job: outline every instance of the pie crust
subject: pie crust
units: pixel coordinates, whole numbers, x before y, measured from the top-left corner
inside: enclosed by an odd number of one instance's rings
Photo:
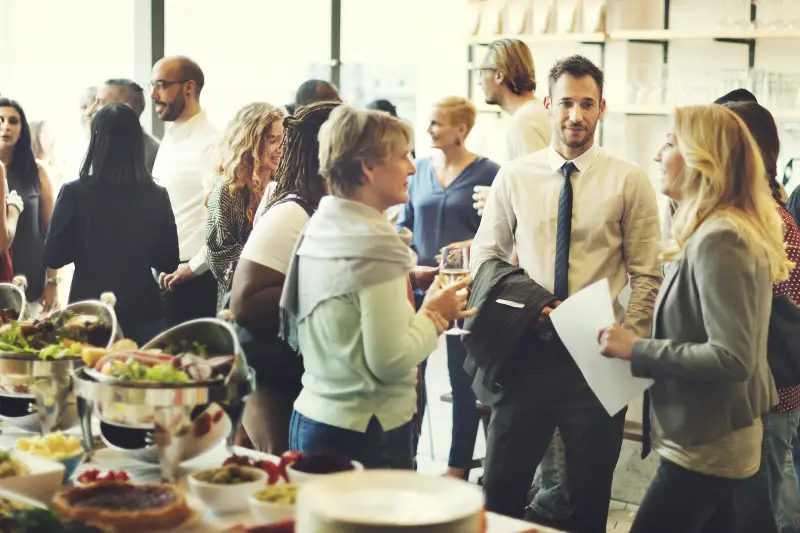
[[[80,487],[73,487],[57,495],[54,500],[52,506],[62,517],[112,529],[117,533],[122,533],[169,529],[179,526],[189,518],[192,512],[183,495],[176,487],[165,484],[142,484],[136,485],[126,482],[109,482]]]

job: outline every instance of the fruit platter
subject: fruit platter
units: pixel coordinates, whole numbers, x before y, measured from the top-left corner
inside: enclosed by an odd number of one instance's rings
[[[22,319],[0,320],[0,419],[26,431],[46,433],[75,426],[78,421],[74,398],[70,396],[70,373],[85,364],[85,358],[109,352],[121,335],[113,307],[115,301],[113,295],[105,293],[100,300],[77,302],[35,321]],[[6,283],[0,293],[13,294]]]
[[[247,365],[238,338],[229,324],[223,320],[207,318],[190,321],[167,330],[143,346],[107,353],[72,371],[73,389],[77,398],[85,444],[91,454],[93,440],[92,419],[96,416],[100,422],[100,437],[107,446],[142,462],[161,465],[163,481],[175,481],[181,463],[204,453],[224,440],[231,446],[242,417],[245,399],[255,388],[254,372]]]

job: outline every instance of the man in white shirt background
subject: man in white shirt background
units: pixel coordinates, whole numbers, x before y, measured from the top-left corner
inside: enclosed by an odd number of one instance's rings
[[[153,67],[151,83],[152,89],[151,96],[157,114],[162,120],[173,123],[164,135],[153,169],[153,176],[169,193],[178,231],[181,264],[174,273],[160,273],[159,282],[164,292],[169,326],[195,318],[216,316],[217,284],[206,262],[205,234],[206,224],[205,198],[210,189],[213,173],[213,156],[220,136],[203,111],[199,100],[204,84],[204,75],[199,66],[188,57],[178,56],[160,59]]]
[[[541,100],[535,96],[536,87],[534,62],[530,48],[522,41],[515,39],[500,39],[490,44],[486,55],[478,70],[480,74],[479,83],[484,92],[485,100],[487,104],[500,106],[502,110],[510,115],[506,136],[506,161],[510,161],[542,149],[549,145],[551,137],[550,121]],[[490,188],[480,186],[475,188],[476,209],[481,213]]]
[[[660,283],[659,218],[655,192],[646,174],[633,164],[605,153],[595,144],[594,133],[605,108],[602,71],[583,56],[572,56],[556,63],[549,75],[549,96],[544,102],[551,119],[553,138],[549,147],[503,165],[490,191],[480,228],[472,244],[472,276],[480,277],[479,265],[492,257],[508,261],[516,248],[520,266],[532,280],[554,295],[539,321],[547,326],[532,329],[510,364],[504,398],[494,407],[488,438],[484,482],[488,510],[521,517],[535,468],[544,455],[556,427],[560,429],[566,452],[566,472],[570,508],[568,529],[583,533],[605,533],[613,474],[621,448],[625,409],[611,418],[603,408],[547,319],[549,312],[570,295],[599,280],[608,278],[617,319],[645,338],[650,332],[654,303]],[[626,310],[619,301],[620,294],[630,282],[631,293]]]

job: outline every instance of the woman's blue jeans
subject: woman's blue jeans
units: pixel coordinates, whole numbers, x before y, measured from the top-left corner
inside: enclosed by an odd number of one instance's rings
[[[340,454],[351,460],[359,462],[367,469],[384,468],[413,470],[412,441],[413,428],[410,422],[389,431],[384,431],[376,417],[372,417],[365,432],[361,432],[340,428],[310,419],[295,410],[292,414],[290,426],[290,449],[306,453],[330,452]]]

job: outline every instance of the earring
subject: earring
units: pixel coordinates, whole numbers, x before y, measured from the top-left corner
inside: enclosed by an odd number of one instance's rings
[[[456,146],[461,146],[462,142],[460,139],[457,139],[456,142]]]

